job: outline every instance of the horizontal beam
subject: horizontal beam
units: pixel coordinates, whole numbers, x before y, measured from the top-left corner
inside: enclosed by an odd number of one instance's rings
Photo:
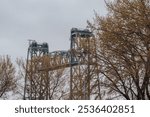
[[[37,70],[40,71],[52,71],[65,68],[76,66],[81,65],[96,65],[96,63],[95,62],[87,63],[83,62],[85,63],[80,63],[66,64],[58,66],[49,67]]]

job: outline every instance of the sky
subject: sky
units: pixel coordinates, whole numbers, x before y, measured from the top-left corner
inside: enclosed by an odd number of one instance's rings
[[[40,43],[47,42],[49,45],[49,51],[62,50],[68,50],[70,46],[70,40],[69,40],[71,28],[75,27],[76,28],[82,28],[82,29],[86,28],[87,24],[87,20],[93,21],[94,15],[94,11],[95,11],[100,15],[104,15],[107,13],[106,10],[104,0],[0,0],[0,55],[10,55],[13,59],[23,57],[21,58],[25,58],[27,53],[28,44],[28,40],[31,39],[31,40],[35,40]]]

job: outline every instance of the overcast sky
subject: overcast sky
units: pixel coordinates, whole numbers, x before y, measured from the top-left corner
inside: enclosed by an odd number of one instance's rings
[[[12,56],[13,59],[19,57],[26,57],[28,45],[28,39],[36,40],[38,42],[47,42],[49,45],[49,49],[50,51],[59,50],[68,50],[70,46],[69,35],[70,37],[70,30],[72,27],[81,28],[85,28],[87,25],[86,21],[88,20],[92,21],[92,19],[94,16],[94,10],[99,13],[97,14],[104,15],[106,14],[106,12],[104,0],[0,0],[0,55],[8,55]]]

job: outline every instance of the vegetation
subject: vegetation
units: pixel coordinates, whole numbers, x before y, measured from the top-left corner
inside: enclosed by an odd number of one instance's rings
[[[106,4],[109,12],[107,16],[101,17],[96,14],[95,22],[93,24],[89,23],[90,28],[95,32],[98,43],[98,60],[100,68],[100,74],[102,74],[100,79],[104,79],[102,82],[103,86],[107,88],[107,95],[111,97],[113,96],[118,97],[118,96],[127,100],[132,99],[150,99],[150,0],[116,0],[115,1],[107,3]]]
[[[89,91],[91,95],[91,99],[119,99],[136,100],[141,100],[150,99],[150,0],[112,0],[114,1],[105,2],[108,10],[108,15],[101,17],[96,13],[94,20],[92,23],[88,21],[88,26],[95,36],[96,44],[96,54],[93,55],[97,63],[95,67],[90,72],[88,76],[90,81],[93,81],[89,85]],[[69,83],[66,79],[69,80],[67,70],[62,69],[62,70],[40,73],[35,73],[33,76],[29,74],[27,78],[28,80],[32,80],[33,92],[32,92],[34,99],[69,99],[68,91]],[[23,96],[23,90],[24,84],[18,83],[19,81],[18,78],[23,80],[19,82],[25,82],[24,81],[25,73],[30,71],[31,74],[37,65],[37,61],[33,66],[31,63],[28,63],[32,69],[28,69],[29,71],[26,71],[26,63],[22,60],[17,60],[18,65],[17,69],[19,73],[16,75],[15,67],[14,67],[9,56],[0,57],[0,98],[8,98],[8,94],[13,91],[19,92],[21,95],[21,99]],[[86,72],[82,75],[75,75],[80,80],[87,76],[87,71],[81,71],[81,73]],[[80,85],[86,82],[80,81],[77,86],[73,86],[77,89],[81,90]],[[31,92],[27,92],[30,100]],[[95,98],[92,97],[92,95],[96,95]],[[83,97],[82,91],[80,96]],[[76,90],[75,93],[79,93]],[[93,73],[97,75],[93,75]]]
[[[17,87],[16,84],[17,82],[15,76],[15,67],[13,65],[9,56],[0,56],[0,98],[7,99],[9,95],[10,92],[15,91],[16,87]]]

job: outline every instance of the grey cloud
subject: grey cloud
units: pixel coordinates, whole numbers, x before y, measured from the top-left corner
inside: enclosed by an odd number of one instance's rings
[[[84,28],[86,27],[86,20],[90,19],[91,21],[94,16],[94,9],[102,15],[106,13],[104,2],[103,0],[1,0],[0,3],[0,55],[8,54],[12,56],[16,57],[20,56],[25,57],[28,44],[27,40],[32,39],[36,40],[40,42],[48,42],[50,47],[50,51],[51,51],[59,49],[65,50],[63,49],[69,49],[70,44],[69,39],[69,35],[71,27]]]

